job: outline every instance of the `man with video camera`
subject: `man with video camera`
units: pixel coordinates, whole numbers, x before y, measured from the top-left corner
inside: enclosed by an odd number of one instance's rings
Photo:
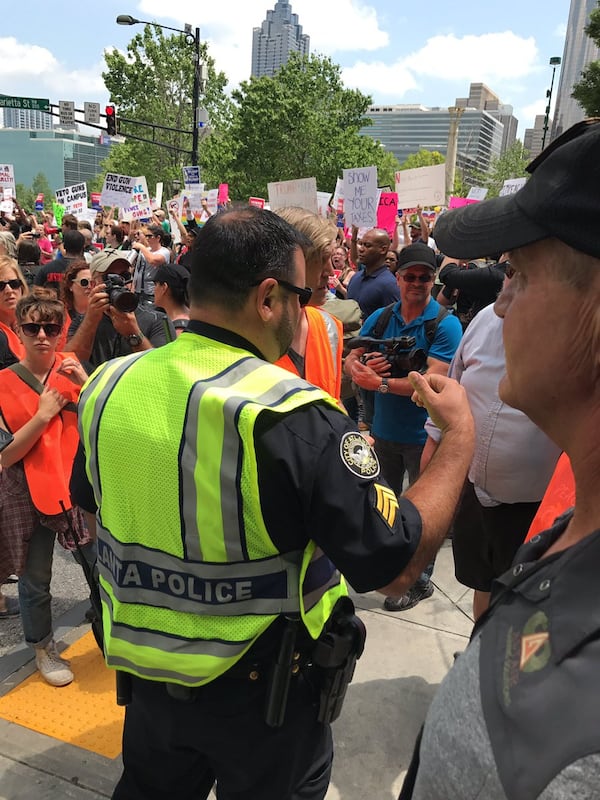
[[[434,251],[423,243],[418,242],[406,247],[399,254],[397,277],[401,301],[374,312],[366,319],[359,336],[380,339],[407,337],[395,345],[377,344],[352,349],[345,362],[345,370],[359,387],[376,392],[374,414],[371,430],[383,474],[397,496],[402,494],[405,472],[411,485],[418,477],[421,453],[426,440],[424,425],[427,416],[424,410],[411,402],[412,387],[406,376],[411,369],[445,376],[462,334],[461,325],[457,318],[447,313],[430,295],[437,265]],[[404,611],[432,594],[433,588],[430,579],[432,564],[411,589],[400,598],[386,598],[385,608],[390,611]]]
[[[68,351],[76,353],[80,360],[86,361],[94,368],[112,358],[158,347],[175,338],[175,332],[170,321],[164,314],[138,306],[138,299],[131,289],[131,265],[121,252],[104,250],[93,257],[90,263],[93,287],[87,312],[82,319],[75,319],[69,330],[67,346]]]

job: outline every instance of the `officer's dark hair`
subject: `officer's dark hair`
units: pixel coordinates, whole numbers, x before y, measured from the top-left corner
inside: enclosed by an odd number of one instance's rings
[[[296,250],[311,246],[310,240],[277,215],[269,211],[250,206],[222,212],[211,217],[200,230],[192,251],[191,277],[188,289],[192,305],[210,304],[238,310],[243,307],[251,290],[262,278],[272,277],[290,281],[294,280],[294,257]]]

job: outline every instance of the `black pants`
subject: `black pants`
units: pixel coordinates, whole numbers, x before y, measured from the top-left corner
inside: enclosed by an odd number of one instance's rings
[[[218,800],[323,800],[330,780],[332,756],[331,727],[318,723],[314,691],[301,675],[292,679],[284,726],[270,729],[264,722],[265,680],[253,682],[242,678],[221,678],[200,689],[194,702],[186,703],[169,697],[165,685],[133,678],[132,701],[126,711],[123,744],[124,772],[113,794],[113,800],[205,800],[216,779]]]

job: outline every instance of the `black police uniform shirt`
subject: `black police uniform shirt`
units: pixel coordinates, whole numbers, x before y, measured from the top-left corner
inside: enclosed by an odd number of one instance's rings
[[[398,499],[382,478],[378,461],[368,443],[347,415],[323,404],[315,403],[296,410],[284,416],[266,411],[260,414],[254,432],[259,489],[264,521],[271,539],[280,552],[302,550],[312,538],[357,592],[365,592],[383,587],[396,578],[406,566],[415,552],[421,536],[421,518],[415,506],[405,498]],[[261,358],[261,354],[251,343],[232,332],[193,319],[181,336],[203,335],[217,341],[246,350]],[[75,503],[90,511],[95,511],[81,451],[76,459],[71,487]]]

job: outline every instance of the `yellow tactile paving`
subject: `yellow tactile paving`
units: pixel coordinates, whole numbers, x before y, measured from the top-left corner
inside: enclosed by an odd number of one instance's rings
[[[115,758],[120,754],[124,709],[115,704],[115,673],[105,667],[103,659],[90,631],[61,654],[70,660],[75,679],[69,686],[57,688],[49,686],[37,672],[28,678],[0,699],[0,717],[56,739],[91,751],[109,758]]]

